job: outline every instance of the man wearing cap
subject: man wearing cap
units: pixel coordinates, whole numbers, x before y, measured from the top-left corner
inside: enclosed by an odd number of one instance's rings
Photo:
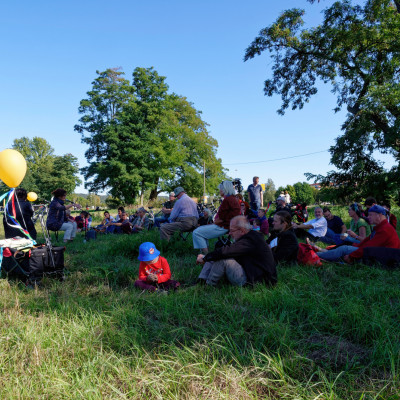
[[[372,225],[375,225],[370,235],[364,239],[361,243],[353,244],[353,246],[341,246],[335,249],[326,251],[320,251],[317,253],[320,258],[329,261],[339,261],[342,257],[344,261],[350,264],[363,257],[364,248],[369,247],[379,247],[400,249],[400,240],[395,229],[388,223],[386,216],[386,210],[382,207],[378,205],[373,205],[369,210],[369,217]]]
[[[262,203],[262,188],[260,184],[259,186],[259,177],[254,176],[256,177],[253,177],[253,184],[250,184],[247,189],[249,197],[250,205],[251,209],[257,211],[260,207]]]
[[[159,228],[161,224],[167,222],[169,218],[173,208],[175,200],[175,193],[170,191],[169,196],[169,201],[165,202],[161,211],[162,211],[163,215],[155,218],[155,222],[154,225]]]
[[[174,189],[174,193],[177,199],[175,204],[170,215],[169,219],[171,223],[166,223],[161,226],[160,231],[160,238],[169,241],[174,232],[179,231],[185,232],[190,231],[197,227],[199,217],[196,203],[187,195],[182,187],[178,187]]]
[[[273,222],[274,220],[273,218],[276,213],[280,211],[285,211],[292,215],[291,209],[286,203],[286,199],[284,195],[283,196],[279,196],[276,201],[276,209],[270,215],[268,219],[269,226],[273,226]]]

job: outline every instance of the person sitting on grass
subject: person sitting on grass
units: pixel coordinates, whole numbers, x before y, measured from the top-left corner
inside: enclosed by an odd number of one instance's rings
[[[325,236],[319,238],[319,241],[330,244],[343,244],[341,237],[347,232],[347,227],[339,216],[333,215],[331,211],[328,207],[323,207],[323,214],[327,222],[327,231]]]
[[[323,215],[323,211],[321,207],[316,207],[314,211],[315,218],[310,221],[306,223],[300,224],[292,223],[295,233],[298,238],[308,238],[312,241],[315,242],[319,240],[319,238],[325,236],[327,229],[327,222]]]
[[[205,255],[200,253],[197,257],[197,263],[205,264],[199,276],[199,283],[204,283],[211,286],[216,286],[221,279],[225,277],[232,285],[239,286],[261,282],[274,286],[277,282],[277,274],[275,262],[270,248],[265,241],[263,235],[251,230],[251,226],[245,216],[236,216],[231,220],[229,234],[235,241],[233,244],[224,246],[213,251]]]
[[[132,233],[138,233],[144,230],[148,229],[149,223],[149,219],[147,215],[147,212],[144,207],[142,207],[137,210],[137,217],[134,221],[133,224]]]
[[[152,242],[145,242],[140,245],[138,258],[140,262],[139,269],[139,278],[135,283],[135,287],[152,292],[157,291],[167,291],[171,289],[176,290],[180,285],[180,283],[171,279],[171,274],[169,265],[167,261],[164,257],[160,256],[160,252]]]
[[[109,211],[104,211],[104,217],[100,225],[96,226],[95,229],[96,231],[101,232],[105,232],[107,227],[109,224],[110,223],[115,221],[114,217],[110,215]]]
[[[122,206],[118,208],[117,212],[117,216],[115,218],[115,222],[119,222],[119,221],[121,218],[123,212],[125,212],[124,206],[123,208]]]
[[[387,212],[388,223],[389,222],[396,230],[397,226],[397,217],[393,214],[390,212],[391,208],[390,201],[386,201],[382,202],[382,204],[383,208],[384,207]]]
[[[77,225],[77,231],[79,232],[83,230],[87,230],[89,225],[88,216],[89,218],[89,213],[86,211],[81,211],[80,215],[79,215],[75,217],[75,221]]]
[[[350,227],[347,231],[347,237],[342,237],[343,242],[349,244],[355,243],[359,243],[365,239],[365,238],[371,234],[371,228],[367,221],[364,218],[364,214],[361,205],[357,203],[354,203],[349,206],[348,213],[351,218]]]
[[[132,233],[132,223],[129,222],[128,216],[126,212],[122,212],[120,216],[120,219],[115,222],[110,222],[107,228],[107,233],[112,233],[119,234],[123,233],[128,234]]]
[[[285,211],[290,213],[291,215],[291,209],[289,205],[288,206],[286,202],[286,198],[283,193],[277,198],[276,203],[276,208],[270,215],[268,219],[269,224],[272,225],[273,223],[273,217],[277,212],[281,211]]]
[[[322,259],[329,261],[338,261],[342,259],[347,263],[351,264],[351,263],[362,258],[364,248],[369,247],[379,247],[400,249],[400,240],[394,228],[388,223],[386,216],[386,210],[382,207],[378,205],[374,205],[369,210],[369,218],[372,225],[375,225],[370,235],[360,243],[349,246],[344,245],[331,250],[322,249],[315,247],[316,250],[320,250],[316,254]]]
[[[269,235],[269,225],[268,220],[266,216],[266,212],[265,209],[260,208],[257,212],[258,218],[253,219],[253,230],[259,231],[260,232],[265,235]]]
[[[299,246],[297,238],[292,227],[292,217],[290,213],[286,211],[278,211],[273,218],[273,226],[271,235],[266,242],[270,245],[274,259],[276,263],[283,262],[292,263],[296,263]]]
[[[375,198],[373,197],[367,197],[364,203],[365,210],[364,213],[365,220],[367,221],[370,226],[371,224],[371,222],[369,220],[369,210],[372,206],[377,205],[377,202]]]

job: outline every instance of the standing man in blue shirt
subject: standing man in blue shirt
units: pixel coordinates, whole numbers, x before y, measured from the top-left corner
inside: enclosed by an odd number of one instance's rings
[[[259,177],[255,176],[254,178],[253,176],[253,184],[250,184],[247,189],[249,197],[250,207],[253,210],[259,211],[257,210],[261,207],[262,201],[262,188],[260,184],[259,186]]]
[[[196,204],[184,191],[183,187],[178,187],[173,190],[177,199],[170,215],[169,219],[171,223],[166,223],[161,226],[160,231],[160,238],[169,241],[174,232],[178,231],[185,232],[190,231],[197,227],[199,217]]]

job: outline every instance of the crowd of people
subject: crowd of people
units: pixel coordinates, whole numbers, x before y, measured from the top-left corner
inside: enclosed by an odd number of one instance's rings
[[[71,208],[80,206],[71,202],[66,205],[66,190],[56,189],[49,207],[47,228],[52,231],[64,231],[64,242],[72,241],[79,230],[93,229],[98,232],[110,234],[137,234],[152,227],[159,230],[160,238],[167,242],[176,237],[175,232],[192,232],[193,248],[198,250],[197,263],[203,265],[197,283],[216,286],[223,277],[232,284],[238,286],[260,282],[270,285],[277,284],[276,264],[281,263],[297,263],[300,239],[305,239],[307,244],[322,260],[352,263],[362,260],[365,248],[400,249],[400,241],[396,231],[397,219],[390,211],[390,205],[386,203],[379,205],[373,197],[367,198],[363,204],[351,203],[347,211],[351,220],[349,227],[327,207],[315,207],[313,219],[301,222],[294,221],[289,195],[282,192],[276,201],[276,209],[267,216],[263,203],[263,192],[257,176],[247,188],[249,203],[237,191],[231,181],[223,181],[218,188],[222,201],[214,216],[209,209],[203,208],[200,213],[196,202],[190,198],[182,187],[175,188],[162,208],[159,216],[152,218],[144,207],[139,208],[134,215],[129,215],[122,206],[118,208],[118,215],[113,218],[107,210],[101,223],[93,228],[90,214],[84,210],[75,219],[70,215]],[[179,283],[172,280],[170,268],[167,261],[152,242],[144,242],[139,249],[140,271],[136,287],[152,291],[162,288],[166,290],[179,288]],[[16,217],[35,239],[36,231],[31,219],[33,214],[32,206],[26,199],[26,191],[18,189],[16,193],[20,204]],[[19,234],[9,226],[5,212],[4,223],[6,238]],[[210,240],[219,238],[214,250],[210,251]],[[317,242],[324,242],[328,247],[324,248],[317,246]]]

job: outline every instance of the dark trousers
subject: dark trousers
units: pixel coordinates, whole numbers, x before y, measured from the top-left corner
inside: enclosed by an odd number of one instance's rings
[[[305,229],[301,229],[297,228],[299,229],[294,229],[294,231],[297,237],[302,239],[309,238],[311,241],[315,242],[319,240],[319,237],[316,237],[311,234],[306,230]]]
[[[157,288],[164,290],[168,290],[172,289],[175,290],[180,286],[179,282],[173,280],[169,280],[163,283],[157,284],[150,283],[146,281],[141,280],[137,280],[134,285],[138,288],[142,290],[147,290],[152,292],[157,290]]]

